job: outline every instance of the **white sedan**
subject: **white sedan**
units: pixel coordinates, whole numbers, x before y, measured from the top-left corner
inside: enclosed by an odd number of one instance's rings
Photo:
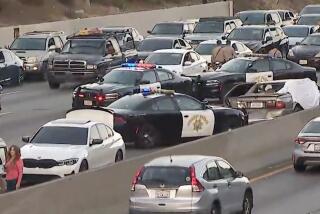
[[[198,54],[199,54],[204,58],[205,58],[208,64],[211,64],[211,58],[213,49],[217,47],[217,40],[209,40],[200,43],[195,50]],[[252,52],[247,46],[240,42],[236,41],[231,41],[231,45],[234,49],[236,53],[237,57],[243,57],[249,54],[252,54]],[[223,40],[222,43],[223,46],[225,46],[227,41]]]
[[[199,54],[192,50],[176,49],[166,49],[162,50],[159,50],[152,53],[145,61],[145,63],[155,64],[156,65],[174,72],[178,74],[182,74],[187,75],[197,73],[205,72],[208,70],[208,66],[206,60],[199,55]]]
[[[24,180],[34,182],[40,180],[45,177],[49,179],[54,178],[59,178],[90,169],[97,168],[123,160],[125,156],[125,146],[121,135],[113,130],[113,121],[110,125],[106,118],[110,117],[110,113],[102,110],[93,110],[88,109],[84,110],[75,110],[68,113],[66,118],[53,121],[46,124],[40,128],[33,138],[27,137],[23,137],[23,141],[27,143],[21,150],[22,156],[24,163]]]

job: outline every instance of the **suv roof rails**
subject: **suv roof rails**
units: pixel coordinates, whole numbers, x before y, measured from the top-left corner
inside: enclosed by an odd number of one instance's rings
[[[34,31],[30,32],[27,32],[22,35],[35,35],[42,34],[46,34],[51,35],[49,34],[57,35],[61,35],[65,33],[62,31]]]

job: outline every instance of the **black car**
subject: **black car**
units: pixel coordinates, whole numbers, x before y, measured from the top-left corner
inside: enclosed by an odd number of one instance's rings
[[[279,13],[277,11],[267,10],[249,10],[247,11],[242,11],[236,14],[236,17],[239,17],[244,25],[275,25],[281,27],[282,25],[282,20]]]
[[[223,102],[226,94],[237,84],[248,82],[256,82],[276,80],[287,79],[296,79],[309,78],[314,81],[317,82],[316,70],[314,68],[304,67],[293,62],[285,59],[274,58],[267,56],[255,56],[257,57],[236,58],[226,63],[219,69],[215,72],[209,72],[201,74],[198,76],[193,77],[198,83],[197,98],[210,100],[214,98],[214,101]]]
[[[6,49],[0,49],[0,85],[4,86],[5,85],[21,85],[24,79],[24,64],[22,60],[18,57],[11,51]]]
[[[320,68],[320,33],[315,33],[310,35],[306,38],[298,45],[294,46],[293,48],[289,50],[287,58],[301,65],[314,67],[319,70]]]
[[[114,112],[114,129],[121,134],[125,142],[134,142],[137,147],[146,148],[180,142],[182,138],[183,140],[208,136],[225,131],[247,125],[247,117],[245,113],[236,109],[209,106],[201,102],[194,98],[187,95],[168,92],[155,94],[147,92],[126,96],[116,101],[107,107],[110,111]]]
[[[184,37],[187,33],[191,33],[194,27],[195,23],[186,21],[187,22],[182,21],[178,21],[176,22],[169,22],[159,23],[154,26],[152,30],[148,30],[147,33],[149,34],[148,38],[155,37],[162,37],[179,38],[183,39]]]
[[[63,48],[61,53],[50,58],[48,62],[48,80],[50,88],[54,89],[59,88],[61,83],[70,82],[83,83],[94,82],[97,78],[102,77],[113,68],[120,67],[122,63],[129,61],[137,61],[137,52],[135,48],[133,40],[127,41],[132,43],[131,48],[122,49],[124,48],[120,46],[116,37],[104,32],[100,29],[91,30],[86,29],[68,38],[67,42]],[[129,47],[128,43],[125,47]]]
[[[239,41],[243,43],[248,47],[255,53],[267,54],[269,51],[275,47],[279,49],[284,57],[286,56],[289,48],[289,42],[288,38],[280,27],[273,26],[253,25],[248,26],[242,26],[235,29],[225,38],[229,40]]]
[[[126,95],[131,94],[138,93],[142,90],[147,89],[170,89],[180,93],[191,94],[193,93],[193,83],[191,78],[187,77],[182,77],[175,73],[155,66],[156,65],[142,64],[124,64],[122,68],[115,69],[105,75],[101,81],[93,84],[82,85],[75,89],[73,96],[73,108],[80,108],[94,106],[106,106],[118,99]]]
[[[138,50],[138,57],[140,60],[144,60],[153,52],[157,50],[170,49],[192,49],[191,45],[189,44],[185,40],[177,38],[147,38],[141,42],[137,50]]]

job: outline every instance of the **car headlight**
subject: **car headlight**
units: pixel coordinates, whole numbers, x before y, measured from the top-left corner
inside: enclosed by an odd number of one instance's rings
[[[73,159],[68,159],[60,161],[58,161],[59,166],[66,166],[64,165],[68,166],[75,165],[78,161],[80,159],[76,158],[71,158]]]
[[[317,58],[320,58],[320,52],[314,56]]]
[[[288,56],[293,57],[294,55],[294,53],[292,49],[290,49],[288,53]]]
[[[37,57],[28,57],[26,60],[27,63],[29,64],[33,64],[37,62]]]
[[[93,70],[97,69],[97,65],[92,65],[88,64],[87,67],[88,70]]]
[[[237,104],[238,108],[242,109],[246,108],[246,102],[238,101],[237,100]]]

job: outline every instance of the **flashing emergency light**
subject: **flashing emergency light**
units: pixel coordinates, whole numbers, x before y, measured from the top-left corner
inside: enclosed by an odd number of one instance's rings
[[[155,69],[156,67],[156,65],[154,64],[150,64],[134,63],[125,63],[121,65],[123,66],[121,67],[136,68],[151,69]]]
[[[144,97],[145,96],[146,96],[158,93],[159,94],[172,95],[176,92],[173,90],[158,89],[154,88],[144,88],[140,91]]]

